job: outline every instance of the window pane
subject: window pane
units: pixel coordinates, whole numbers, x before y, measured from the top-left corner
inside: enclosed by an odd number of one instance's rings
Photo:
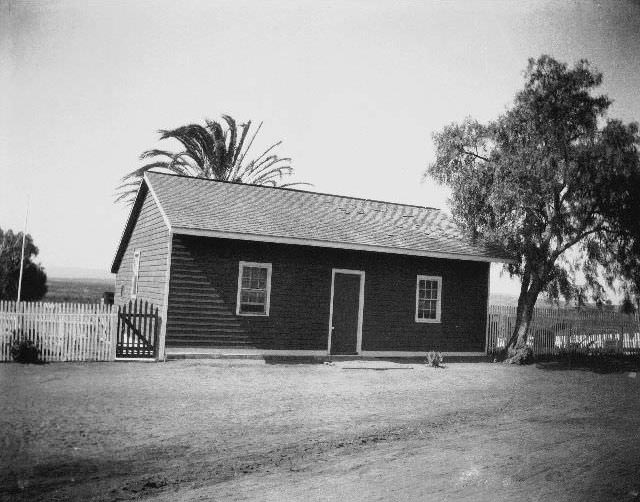
[[[421,280],[419,284],[419,299],[426,299],[430,300],[438,298],[437,292],[437,288],[438,284],[436,281]]]
[[[240,290],[240,300],[239,313],[247,313],[262,314],[266,313],[267,293],[267,285],[268,267],[247,266],[242,265],[242,274]]]
[[[265,305],[247,304],[241,303],[240,312],[245,313],[265,313]]]
[[[242,288],[246,288],[250,287],[251,279],[251,268],[249,267],[243,267],[242,276]]]
[[[417,319],[434,320],[438,320],[437,312],[440,301],[438,288],[439,284],[439,280],[423,279],[419,279],[417,290],[417,310],[416,315]]]

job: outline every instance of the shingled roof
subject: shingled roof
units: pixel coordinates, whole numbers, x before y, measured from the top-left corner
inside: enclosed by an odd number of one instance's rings
[[[463,237],[452,220],[439,209],[283,188],[277,188],[226,182],[149,172],[146,176],[139,198],[149,189],[158,204],[168,226],[174,234],[198,235],[224,238],[370,251],[453,259],[508,262],[504,252],[479,243],[471,243]],[[123,249],[119,249],[112,268],[116,268]],[[126,229],[120,247],[126,247],[127,233]],[[136,203],[127,226],[132,226]]]

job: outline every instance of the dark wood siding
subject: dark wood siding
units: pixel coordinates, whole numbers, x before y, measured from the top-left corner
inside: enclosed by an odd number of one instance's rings
[[[140,265],[138,279],[138,298],[150,302],[159,307],[161,315],[163,311],[166,279],[169,232],[157,205],[151,194],[147,193],[119,267],[116,277],[115,303],[119,305],[126,303],[131,299],[132,273],[134,251],[140,249]]]
[[[167,329],[167,346],[193,347],[327,350],[332,268],[340,268],[366,271],[362,350],[403,351],[484,351],[489,263],[412,257],[397,255],[185,236],[174,236]],[[267,318],[235,316],[239,261],[272,263],[270,314]],[[415,323],[416,275],[442,276],[442,323]]]

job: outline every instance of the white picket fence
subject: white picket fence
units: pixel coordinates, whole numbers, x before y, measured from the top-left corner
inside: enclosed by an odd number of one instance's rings
[[[0,301],[0,361],[12,361],[10,350],[12,343],[18,340],[30,340],[41,349],[41,358],[46,362],[61,361],[114,361],[116,352],[116,342],[117,308],[110,305],[101,305],[30,302],[14,302]]]
[[[528,343],[532,348],[535,355],[555,355],[569,352],[594,353],[598,352],[628,355],[640,355],[640,319],[638,315],[627,315],[611,311],[546,308],[535,308],[529,332]],[[503,349],[514,330],[516,318],[516,306],[489,306],[487,333],[487,353],[496,353]]]
[[[118,319],[118,307],[107,305],[0,301],[0,362],[13,360],[9,349],[16,340],[30,340],[40,348],[42,359],[49,362],[58,361],[112,361],[116,359]],[[535,309],[529,335],[529,343],[536,355],[551,355],[566,352],[610,352],[627,355],[640,355],[640,315],[624,315],[616,312],[589,310],[551,309]],[[487,353],[495,353],[504,348],[514,329],[516,316],[516,307],[491,305],[489,309],[487,331]],[[136,345],[130,341],[122,340],[124,347]],[[138,312],[143,310],[130,307],[129,311]]]

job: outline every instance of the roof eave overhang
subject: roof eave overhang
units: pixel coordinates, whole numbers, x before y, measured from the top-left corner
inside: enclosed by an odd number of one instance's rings
[[[427,251],[412,249],[364,244],[359,244],[313,239],[306,239],[257,234],[197,229],[173,226],[172,230],[174,234],[252,241],[253,241],[327,248],[331,248],[405,255],[467,261],[509,263],[514,263],[514,260],[502,257],[486,256],[480,255]]]

